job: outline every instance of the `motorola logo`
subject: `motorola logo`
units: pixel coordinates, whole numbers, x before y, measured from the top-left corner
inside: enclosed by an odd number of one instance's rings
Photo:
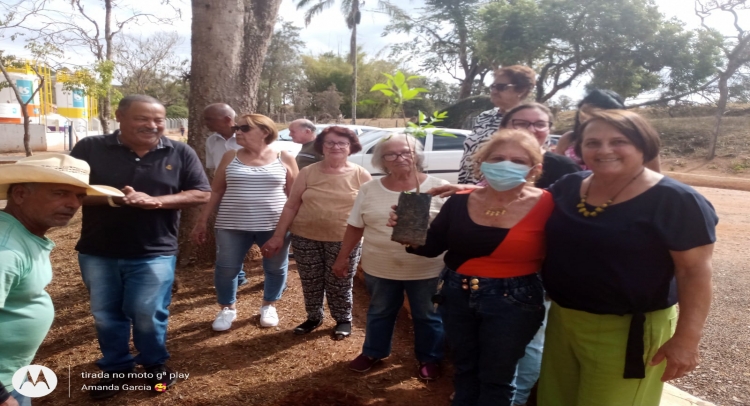
[[[22,395],[31,398],[36,398],[45,396],[49,394],[56,388],[58,381],[56,374],[50,369],[44,366],[36,365],[29,365],[16,371],[12,378],[12,385],[15,390]]]

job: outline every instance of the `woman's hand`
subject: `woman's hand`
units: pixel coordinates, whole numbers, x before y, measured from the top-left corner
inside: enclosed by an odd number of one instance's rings
[[[699,363],[699,357],[698,342],[692,342],[695,340],[682,340],[679,336],[674,336],[663,344],[652,359],[650,363],[651,367],[657,365],[666,359],[667,365],[664,373],[660,381],[665,382],[682,377],[694,370]]]
[[[348,256],[343,256],[339,255],[333,265],[332,268],[333,273],[338,277],[342,278],[347,277],[349,272],[350,264]]]
[[[205,222],[199,220],[190,234],[190,238],[193,243],[200,245],[206,242],[207,235],[207,228]]]
[[[397,221],[398,217],[396,213],[397,207],[397,205],[392,205],[391,208],[392,210],[389,215],[389,219],[386,225],[389,227],[394,227],[397,225]]]
[[[262,255],[266,258],[271,258],[275,256],[280,250],[284,243],[284,237],[272,236],[261,248]]]

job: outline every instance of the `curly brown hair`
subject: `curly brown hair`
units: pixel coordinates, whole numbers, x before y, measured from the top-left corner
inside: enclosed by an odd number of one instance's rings
[[[351,155],[361,151],[362,147],[356,134],[351,129],[340,126],[330,126],[323,129],[321,133],[317,135],[313,145],[316,152],[322,155],[326,135],[333,133],[336,135],[348,138],[350,143],[349,150],[349,155]]]
[[[504,76],[508,78],[515,88],[522,92],[522,98],[526,98],[536,84],[536,74],[534,70],[526,66],[520,65],[514,65],[495,69],[494,74],[496,81],[499,76]]]

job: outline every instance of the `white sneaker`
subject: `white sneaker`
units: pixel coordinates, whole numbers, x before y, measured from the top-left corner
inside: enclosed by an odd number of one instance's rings
[[[260,310],[260,323],[262,327],[274,327],[278,325],[279,321],[278,315],[275,307],[271,305],[262,306]]]
[[[230,329],[233,321],[237,319],[237,313],[236,309],[229,309],[228,307],[224,307],[217,315],[212,325],[213,331],[225,331]]]

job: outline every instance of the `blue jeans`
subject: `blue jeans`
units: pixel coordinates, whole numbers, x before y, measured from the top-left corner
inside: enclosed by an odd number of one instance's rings
[[[15,399],[18,402],[19,406],[31,406],[31,398],[22,395],[15,390],[14,390],[10,392],[11,397]]]
[[[230,305],[236,303],[238,276],[241,270],[245,256],[255,242],[260,247],[273,236],[275,230],[263,231],[251,231],[220,229],[215,229],[216,251],[216,258],[214,282],[217,293],[217,300],[220,305]],[[290,239],[291,234],[287,233],[281,250],[272,258],[263,258],[262,262],[265,276],[263,300],[269,302],[279,300],[286,285]]]
[[[516,377],[514,381],[516,388],[514,403],[519,405],[527,403],[531,390],[538,380],[541,370],[542,354],[544,346],[545,335],[547,320],[546,314],[548,314],[551,303],[551,301],[544,300],[545,310],[545,318],[541,326],[531,341],[526,347],[524,356],[519,362],[517,368]]]
[[[543,291],[541,281],[536,274],[527,276],[497,279],[493,278],[478,278],[462,275],[446,268],[443,277],[445,281],[442,291],[443,303],[440,307],[447,337],[453,355],[455,395],[452,406],[510,406],[514,395],[513,381],[517,363],[523,357],[525,348],[539,329],[544,318]],[[471,288],[475,279],[478,283],[476,291]]]
[[[435,293],[439,277],[421,280],[395,280],[376,277],[364,272],[367,291],[370,296],[370,303],[367,314],[366,335],[362,353],[367,356],[374,358],[384,358],[390,355],[392,340],[396,319],[404,301],[404,290],[409,301],[414,328],[416,357],[419,362],[439,362],[443,359],[444,336],[443,325],[440,315],[432,310],[431,296]]]
[[[83,279],[90,295],[90,308],[95,320],[99,344],[103,357],[97,361],[97,367],[106,372],[129,371],[139,364],[147,368],[164,364],[169,357],[166,347],[167,326],[169,313],[167,308],[171,302],[171,293],[176,261],[176,256],[162,256],[121,259],[79,254],[79,263]],[[129,348],[131,325],[133,332],[133,342],[139,353],[135,358],[130,353]]]

